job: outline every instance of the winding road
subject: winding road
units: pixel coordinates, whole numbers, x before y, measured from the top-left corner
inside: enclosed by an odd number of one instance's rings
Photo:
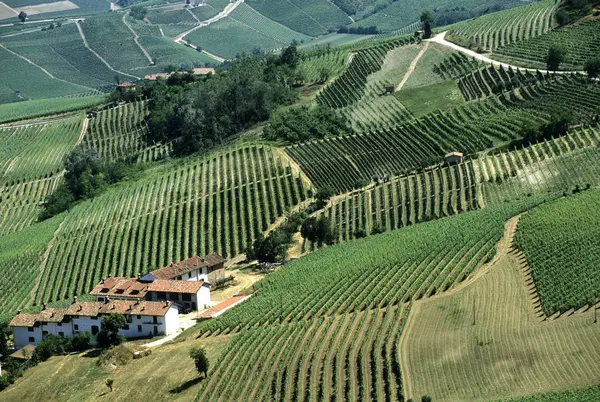
[[[246,0],[236,0],[235,2],[227,5],[224,10],[217,15],[211,18],[201,22],[202,23],[180,34],[173,38],[175,42],[180,43],[185,36],[198,29],[209,25],[222,19],[226,17],[236,8]]]

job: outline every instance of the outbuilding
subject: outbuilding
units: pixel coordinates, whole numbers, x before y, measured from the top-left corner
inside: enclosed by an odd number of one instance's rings
[[[447,154],[446,154],[445,158],[446,162],[448,165],[453,164],[457,164],[462,163],[464,155],[460,152],[451,152]]]

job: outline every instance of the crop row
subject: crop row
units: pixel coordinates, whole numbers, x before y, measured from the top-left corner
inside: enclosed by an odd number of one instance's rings
[[[101,158],[108,161],[113,161],[121,159],[136,159],[142,161],[147,161],[161,158],[169,154],[171,146],[160,144],[147,144],[146,135],[148,131],[145,119],[148,113],[146,100],[136,101],[100,111],[89,122],[87,134],[84,139],[85,146],[96,150]]]
[[[521,41],[547,33],[552,29],[555,9],[558,3],[554,0],[543,0],[526,6],[490,14],[468,21],[457,24],[452,30],[452,34],[468,39],[474,46],[492,51],[502,46]]]
[[[402,176],[363,191],[353,193],[331,205],[325,212],[337,231],[339,241],[348,240],[360,235],[395,229],[425,221],[479,208],[478,201],[478,188],[471,161],[457,165],[442,166],[426,170],[421,173],[407,176]]]
[[[516,245],[525,252],[539,295],[542,308],[546,315],[551,315],[557,312],[564,312],[572,308],[577,309],[586,305],[594,305],[600,292],[599,280],[600,274],[598,263],[600,254],[600,190],[591,190],[541,207],[522,217],[515,237]]]
[[[346,64],[347,56],[347,52],[342,50],[331,50],[326,53],[307,57],[302,60],[299,67],[304,79],[304,83],[315,83],[330,79],[331,77],[335,77],[342,72]]]
[[[434,65],[433,72],[439,75],[443,79],[456,79],[473,71],[479,67],[480,63],[476,60],[468,57],[461,53],[455,52],[445,58],[440,62]]]
[[[79,139],[82,121],[81,116],[64,119],[52,123],[28,125],[0,128],[0,142],[2,146],[0,150],[0,185],[10,185],[50,177],[63,170],[62,164],[63,159],[75,146]]]
[[[195,255],[204,255],[215,251],[226,257],[232,257],[243,251],[279,217],[306,198],[308,190],[304,180],[293,172],[285,155],[276,153],[270,148],[258,145],[233,148],[191,161],[183,167],[175,167],[162,174],[151,176],[129,185],[115,188],[90,201],[79,204],[67,215],[60,229],[56,234],[35,299],[37,303],[61,299],[88,292],[100,279],[110,276],[129,276],[146,272]]]
[[[270,326],[245,330],[232,340],[210,372],[209,379],[204,385],[199,395],[202,400],[272,400],[281,401],[304,400],[400,400],[402,390],[398,343],[410,310],[403,305],[378,310],[352,313],[301,322],[277,324]]]
[[[374,236],[321,249],[287,265],[285,269],[278,270],[254,285],[256,291],[252,297],[239,306],[208,322],[201,327],[202,332],[214,331],[237,330],[278,322],[299,322],[354,312],[393,306],[446,290],[465,279],[479,266],[490,259],[494,252],[496,243],[502,236],[505,220],[538,203],[539,198],[487,208]]]
[[[600,21],[596,19],[554,30],[544,35],[527,40],[502,47],[496,50],[496,53],[510,58],[522,60],[529,60],[542,63],[545,63],[546,58],[550,45],[559,45],[563,47],[566,53],[565,64],[576,67],[581,68],[587,60],[595,58],[600,52]]]
[[[413,38],[405,38],[384,42],[364,50],[360,50],[353,54],[347,70],[321,92],[317,98],[317,103],[334,109],[338,109],[349,105],[359,100],[363,96],[367,81],[367,76],[379,70],[388,51],[396,47],[412,43]]]

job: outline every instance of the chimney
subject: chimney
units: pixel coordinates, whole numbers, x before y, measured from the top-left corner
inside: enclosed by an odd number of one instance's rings
[[[135,304],[133,305],[137,305],[136,306],[140,304],[140,298],[136,298]]]
[[[21,314],[22,310],[20,309],[18,309],[17,312],[17,314]]]
[[[105,300],[105,304],[111,303],[110,302],[110,296],[106,296]]]
[[[79,297],[75,296],[73,298],[73,304],[76,304],[78,300],[78,298]]]
[[[168,307],[169,305],[169,301],[165,301],[165,307]]]
[[[103,278],[100,283],[103,284],[105,283],[105,281]]]

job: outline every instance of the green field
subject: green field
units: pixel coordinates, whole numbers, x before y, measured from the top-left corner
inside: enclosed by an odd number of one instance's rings
[[[252,7],[265,16],[286,26],[298,32],[311,36],[317,36],[328,33],[329,30],[336,30],[341,26],[350,23],[351,21],[346,14],[327,0],[284,0],[280,1],[258,0],[248,0],[247,4]]]
[[[287,27],[265,17],[246,4],[241,4],[225,18],[208,26],[198,29],[186,36],[186,40],[212,53],[225,58],[233,58],[243,53],[251,54],[255,48],[264,51],[270,51],[288,46],[292,41],[303,42],[310,38],[306,35],[292,30]]]
[[[14,121],[33,118],[60,113],[69,112],[84,109],[104,103],[107,97],[103,95],[91,95],[93,96],[73,97],[68,97],[49,99],[34,100],[7,104],[0,104],[0,123],[4,123]]]
[[[582,194],[572,196],[555,203],[539,208],[522,218],[516,237],[516,244],[526,254],[540,299],[542,308],[546,315],[551,315],[557,312],[564,312],[572,308],[577,309],[585,305],[592,305],[600,290],[597,264],[600,248],[598,241],[600,237],[600,218],[599,214],[600,192],[590,191]]]

